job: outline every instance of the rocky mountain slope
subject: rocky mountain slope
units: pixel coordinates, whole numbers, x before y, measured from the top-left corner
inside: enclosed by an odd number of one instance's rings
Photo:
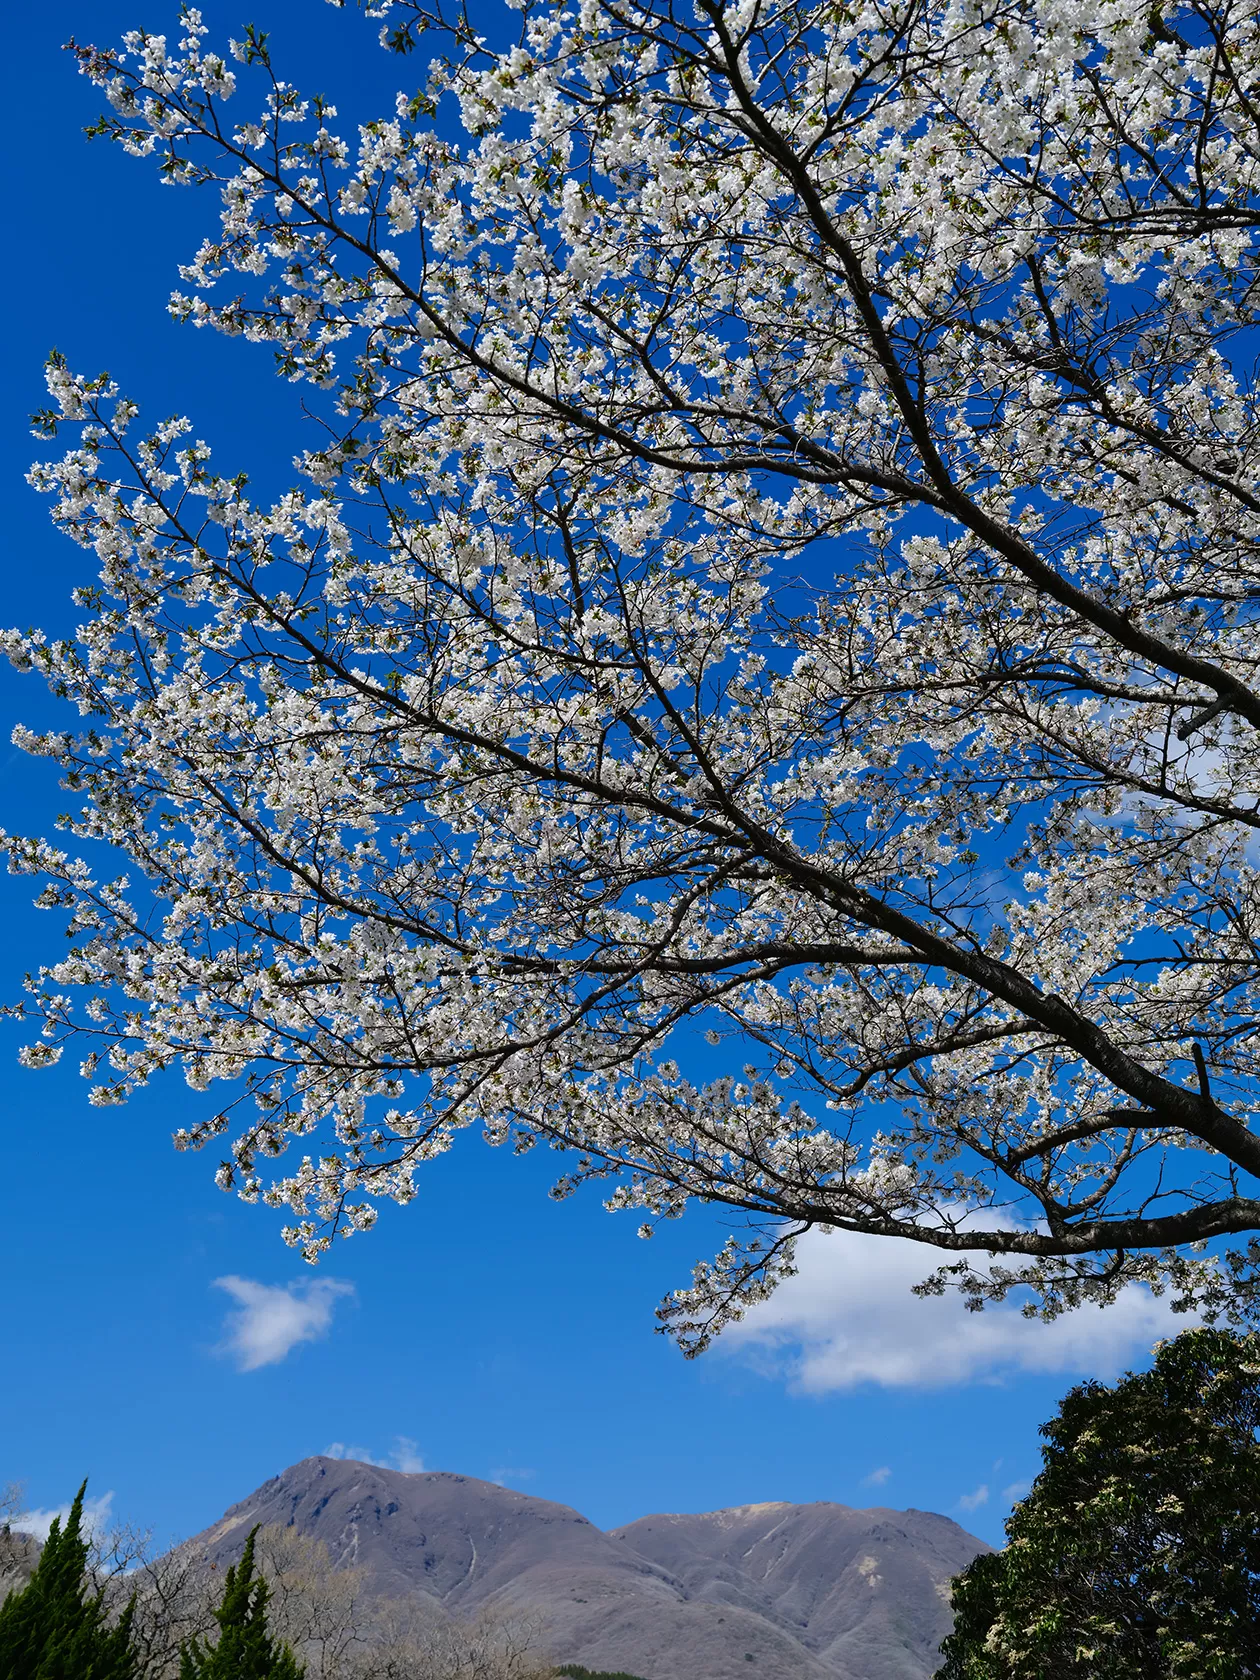
[[[946,1517],[920,1511],[858,1510],[823,1502],[808,1505],[762,1504],[704,1514],[648,1516],[614,1532],[613,1536],[671,1573],[693,1601],[732,1605],[758,1616],[794,1637],[837,1675],[890,1676],[930,1674],[940,1640],[949,1627],[948,1582],[978,1551],[989,1549]]]
[[[11,1529],[8,1523],[0,1523],[0,1602],[10,1593],[22,1589],[35,1567],[41,1548],[40,1542],[30,1535]]]
[[[536,1618],[552,1659],[659,1680],[924,1680],[934,1671],[936,1647],[949,1625],[946,1583],[985,1545],[948,1519],[924,1512],[860,1511],[830,1503],[756,1505],[702,1515],[659,1515],[605,1534],[571,1508],[453,1473],[401,1473],[353,1461],[311,1457],[266,1483],[191,1543],[221,1565],[235,1557],[254,1523],[291,1525],[326,1544],[336,1563],[363,1567],[373,1590],[385,1596],[425,1593],[461,1617],[487,1610]]]

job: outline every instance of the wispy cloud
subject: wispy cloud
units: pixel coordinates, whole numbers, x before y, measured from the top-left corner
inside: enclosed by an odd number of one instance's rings
[[[1031,1483],[1027,1480],[1017,1480],[1005,1486],[1001,1491],[1001,1497],[1003,1501],[1009,1503],[1020,1499],[1030,1491]]]
[[[891,1468],[887,1466],[882,1466],[873,1470],[862,1479],[861,1486],[872,1487],[878,1487],[884,1485],[891,1475]]]
[[[1001,1305],[970,1313],[956,1291],[925,1299],[913,1295],[910,1288],[933,1268],[933,1252],[907,1240],[811,1230],[799,1241],[797,1273],[722,1335],[721,1345],[809,1393],[835,1392],[869,1384],[891,1388],[933,1388],[996,1380],[1021,1372],[1071,1372],[1108,1379],[1143,1357],[1155,1341],[1188,1325],[1141,1286],[1128,1286],[1111,1308],[1083,1307],[1048,1324],[1024,1317],[1016,1305]]]
[[[281,1362],[300,1343],[319,1339],[330,1330],[336,1300],[355,1294],[352,1283],[327,1278],[285,1286],[271,1286],[231,1274],[214,1280],[214,1286],[226,1292],[238,1305],[226,1317],[224,1338],[218,1349],[233,1358],[242,1372]]]
[[[11,1519],[11,1526],[19,1532],[33,1535],[42,1542],[47,1539],[53,1521],[58,1518],[64,1527],[72,1506],[68,1502],[56,1508],[32,1510],[20,1513]],[[100,1532],[109,1522],[114,1494],[112,1490],[98,1497],[85,1499],[82,1512],[82,1532],[89,1538]]]
[[[959,1507],[968,1512],[973,1511],[987,1503],[990,1495],[989,1485],[983,1483],[972,1492],[961,1496],[957,1502]]]
[[[490,1477],[495,1482],[503,1484],[520,1481],[528,1481],[533,1479],[537,1473],[534,1469],[525,1467],[501,1467],[490,1470]]]
[[[418,1473],[424,1471],[426,1467],[416,1441],[409,1437],[400,1435],[395,1437],[395,1446],[386,1456],[377,1456],[375,1450],[353,1444],[334,1442],[325,1448],[324,1455],[328,1457],[371,1464],[377,1467],[394,1469],[406,1473]]]
[[[426,1467],[415,1440],[404,1436],[397,1436],[393,1455],[395,1466],[399,1471],[407,1473],[421,1473]]]

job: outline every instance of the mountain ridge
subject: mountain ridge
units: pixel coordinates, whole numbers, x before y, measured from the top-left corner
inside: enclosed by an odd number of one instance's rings
[[[936,1648],[949,1626],[948,1578],[989,1547],[944,1516],[927,1512],[771,1501],[705,1513],[656,1513],[605,1532],[570,1507],[453,1472],[390,1470],[359,1461],[318,1456],[301,1461],[262,1485],[189,1543],[220,1565],[233,1560],[254,1523],[292,1526],[325,1544],[335,1564],[359,1566],[379,1596],[426,1595],[454,1615],[525,1614],[538,1622],[553,1660],[660,1680],[927,1680],[936,1666]]]

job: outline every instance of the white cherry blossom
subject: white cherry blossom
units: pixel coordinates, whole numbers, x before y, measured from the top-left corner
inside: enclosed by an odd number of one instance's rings
[[[78,1041],[103,1106],[175,1067],[196,1091],[231,1086],[224,1109],[177,1135],[181,1147],[230,1139],[219,1183],[294,1214],[288,1237],[311,1258],[413,1193],[415,1174],[469,1124],[496,1141],[569,1153],[558,1194],[594,1178],[650,1229],[697,1199],[729,1204],[753,1223],[661,1310],[690,1351],[785,1275],[794,1234],[814,1226],[915,1238],[976,1304],[1029,1284],[1048,1315],[1140,1280],[1209,1311],[1247,1314],[1256,1291],[1260,939],[1260,417],[1250,375],[1260,281],[1260,16],[1253,0],[1134,7],[1111,0],[603,0],[515,6],[498,43],[414,0],[367,6],[395,50],[444,40],[418,90],[354,134],[283,79],[259,30],[214,49],[195,8],[170,33],[78,53],[110,104],[99,131],[219,206],[219,224],[183,269],[176,316],[268,346],[283,376],[323,391],[330,432],[301,458],[304,487],[262,506],[181,420],[145,432],[133,403],[53,358],[43,430],[69,448],[32,472],[62,528],[100,561],[73,639],[7,633],[5,651],[79,706],[81,729],[18,740],[56,760],[81,801],[69,837],[110,841],[128,873],[107,881],[41,838],[8,838],[9,866],[44,881],[39,902],[70,914],[70,951],[32,983],[36,1066]]]

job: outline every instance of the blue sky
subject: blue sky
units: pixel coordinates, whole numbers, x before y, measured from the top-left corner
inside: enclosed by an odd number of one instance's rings
[[[593,1195],[557,1205],[546,1199],[550,1162],[489,1151],[472,1136],[422,1175],[418,1200],[310,1272],[280,1243],[281,1216],[242,1207],[213,1188],[211,1159],[174,1153],[168,1137],[205,1105],[175,1078],[121,1110],[93,1110],[71,1061],[37,1075],[16,1066],[19,1030],[0,1029],[4,1260],[0,1306],[0,1481],[22,1480],[31,1508],[60,1506],[85,1474],[116,1515],[152,1526],[160,1538],[191,1534],[286,1464],[333,1447],[390,1462],[489,1477],[575,1506],[605,1527],[645,1514],[777,1499],[936,1509],[996,1543],[1012,1496],[1037,1471],[1037,1427],[1072,1380],[1143,1364],[1168,1318],[1141,1297],[1046,1329],[1006,1312],[968,1317],[954,1301],[918,1303],[907,1285],[930,1266],[887,1246],[815,1239],[799,1276],[744,1332],[692,1364],[652,1332],[654,1304],[723,1241],[724,1217],[705,1210],[641,1243],[632,1216],[609,1217]],[[2,267],[5,372],[0,420],[4,624],[71,626],[70,588],[87,578],[91,559],[56,536],[22,474],[36,450],[24,417],[43,402],[42,359],[55,344],[79,371],[110,370],[149,413],[188,412],[224,468],[283,488],[303,437],[295,391],[270,377],[269,353],[172,324],[163,304],[215,208],[203,196],[161,187],[146,167],[82,136],[100,101],[58,47],[69,36],[106,43],[137,24],[174,33],[176,5],[148,0],[72,0],[17,10],[8,22],[4,101],[11,257]],[[250,13],[210,2],[204,14],[221,37],[251,19],[270,31],[280,73],[351,108],[386,108],[400,66],[372,49],[373,25],[312,0],[252,0]],[[58,715],[36,683],[3,670],[0,686],[0,828],[43,832],[65,801],[47,767],[6,746],[11,725]],[[18,998],[23,974],[59,951],[56,917],[30,909],[31,884],[1,876],[0,1002]]]

